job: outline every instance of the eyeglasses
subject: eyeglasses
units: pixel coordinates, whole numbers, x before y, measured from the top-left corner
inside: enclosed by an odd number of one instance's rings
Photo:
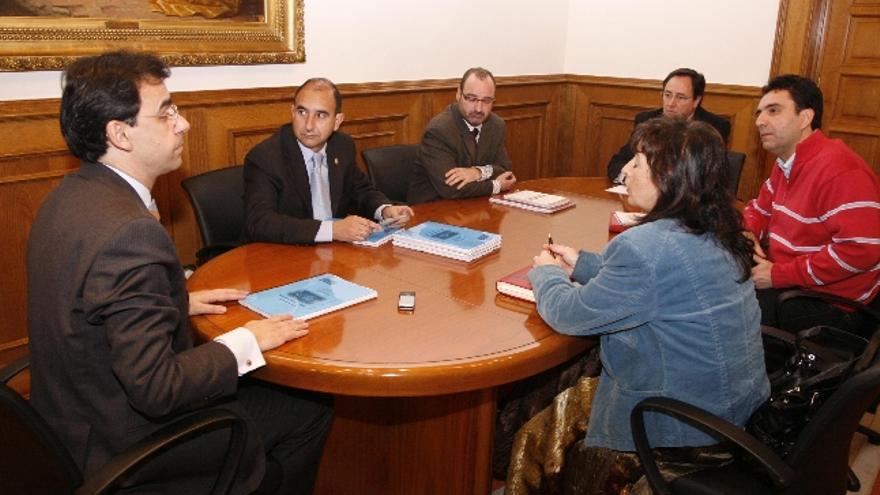
[[[474,104],[478,102],[485,105],[489,105],[494,104],[495,98],[491,97],[485,97],[481,98],[475,95],[471,94],[465,94],[461,96],[465,101],[469,103]]]
[[[169,120],[176,123],[180,116],[179,110],[176,104],[171,104],[163,112],[158,115],[146,115],[141,117],[157,118],[158,119]]]
[[[685,102],[692,99],[692,97],[685,95],[680,93],[676,94],[669,91],[663,91],[662,96],[664,100],[669,100],[674,98],[678,102]]]

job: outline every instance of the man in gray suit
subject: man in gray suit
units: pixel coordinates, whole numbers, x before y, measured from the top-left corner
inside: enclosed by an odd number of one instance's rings
[[[310,493],[333,411],[327,397],[296,393],[238,377],[265,364],[261,352],[306,334],[307,323],[283,317],[251,321],[203,345],[193,346],[188,320],[189,315],[225,312],[222,303],[242,298],[246,292],[226,289],[187,293],[184,275],[172,241],[157,219],[150,191],[158,177],[180,167],[183,137],[190,126],[174,104],[163,81],[170,75],[167,66],[154,55],[119,52],[78,59],[64,73],[60,124],[71,153],[83,161],[79,171],[68,174],[43,203],[31,230],[27,254],[29,335],[32,367],[32,403],[54,429],[86,477],[124,449],[186,412],[205,407],[225,407],[236,411],[247,421],[248,445],[233,488],[233,493]],[[159,456],[132,484],[163,493],[206,493],[229,435],[218,430]]]
[[[494,76],[488,70],[478,67],[469,69],[463,74],[456,96],[457,100],[430,121],[424,133],[410,180],[407,199],[411,205],[442,199],[455,199],[490,195],[511,189],[516,181],[504,144],[505,122],[491,111],[496,97]]]

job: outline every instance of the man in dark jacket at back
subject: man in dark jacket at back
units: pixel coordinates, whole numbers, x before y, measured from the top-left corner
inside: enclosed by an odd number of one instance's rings
[[[663,82],[662,100],[663,106],[657,109],[636,114],[634,127],[645,121],[662,115],[703,121],[713,126],[720,134],[726,143],[730,132],[730,124],[728,120],[705,110],[701,105],[705,88],[705,79],[702,74],[692,69],[681,68],[673,71],[667,75]],[[611,159],[607,168],[608,177],[613,181],[618,177],[622,169],[634,156],[627,142]]]

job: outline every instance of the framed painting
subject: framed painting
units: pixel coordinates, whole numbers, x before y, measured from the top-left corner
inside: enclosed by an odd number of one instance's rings
[[[289,63],[304,62],[303,0],[113,0],[1,0],[0,5],[0,71],[50,70],[63,68],[72,58],[118,49],[144,50],[159,54],[170,64],[175,66]]]

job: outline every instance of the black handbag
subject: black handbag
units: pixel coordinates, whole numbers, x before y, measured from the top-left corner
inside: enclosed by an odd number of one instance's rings
[[[770,337],[765,339],[765,350],[771,389],[769,398],[753,415],[745,429],[784,458],[789,453],[798,435],[826,399],[850,376],[868,367],[872,361],[878,345],[876,335],[870,342],[861,336],[832,327],[818,326],[797,333],[794,343]]]

